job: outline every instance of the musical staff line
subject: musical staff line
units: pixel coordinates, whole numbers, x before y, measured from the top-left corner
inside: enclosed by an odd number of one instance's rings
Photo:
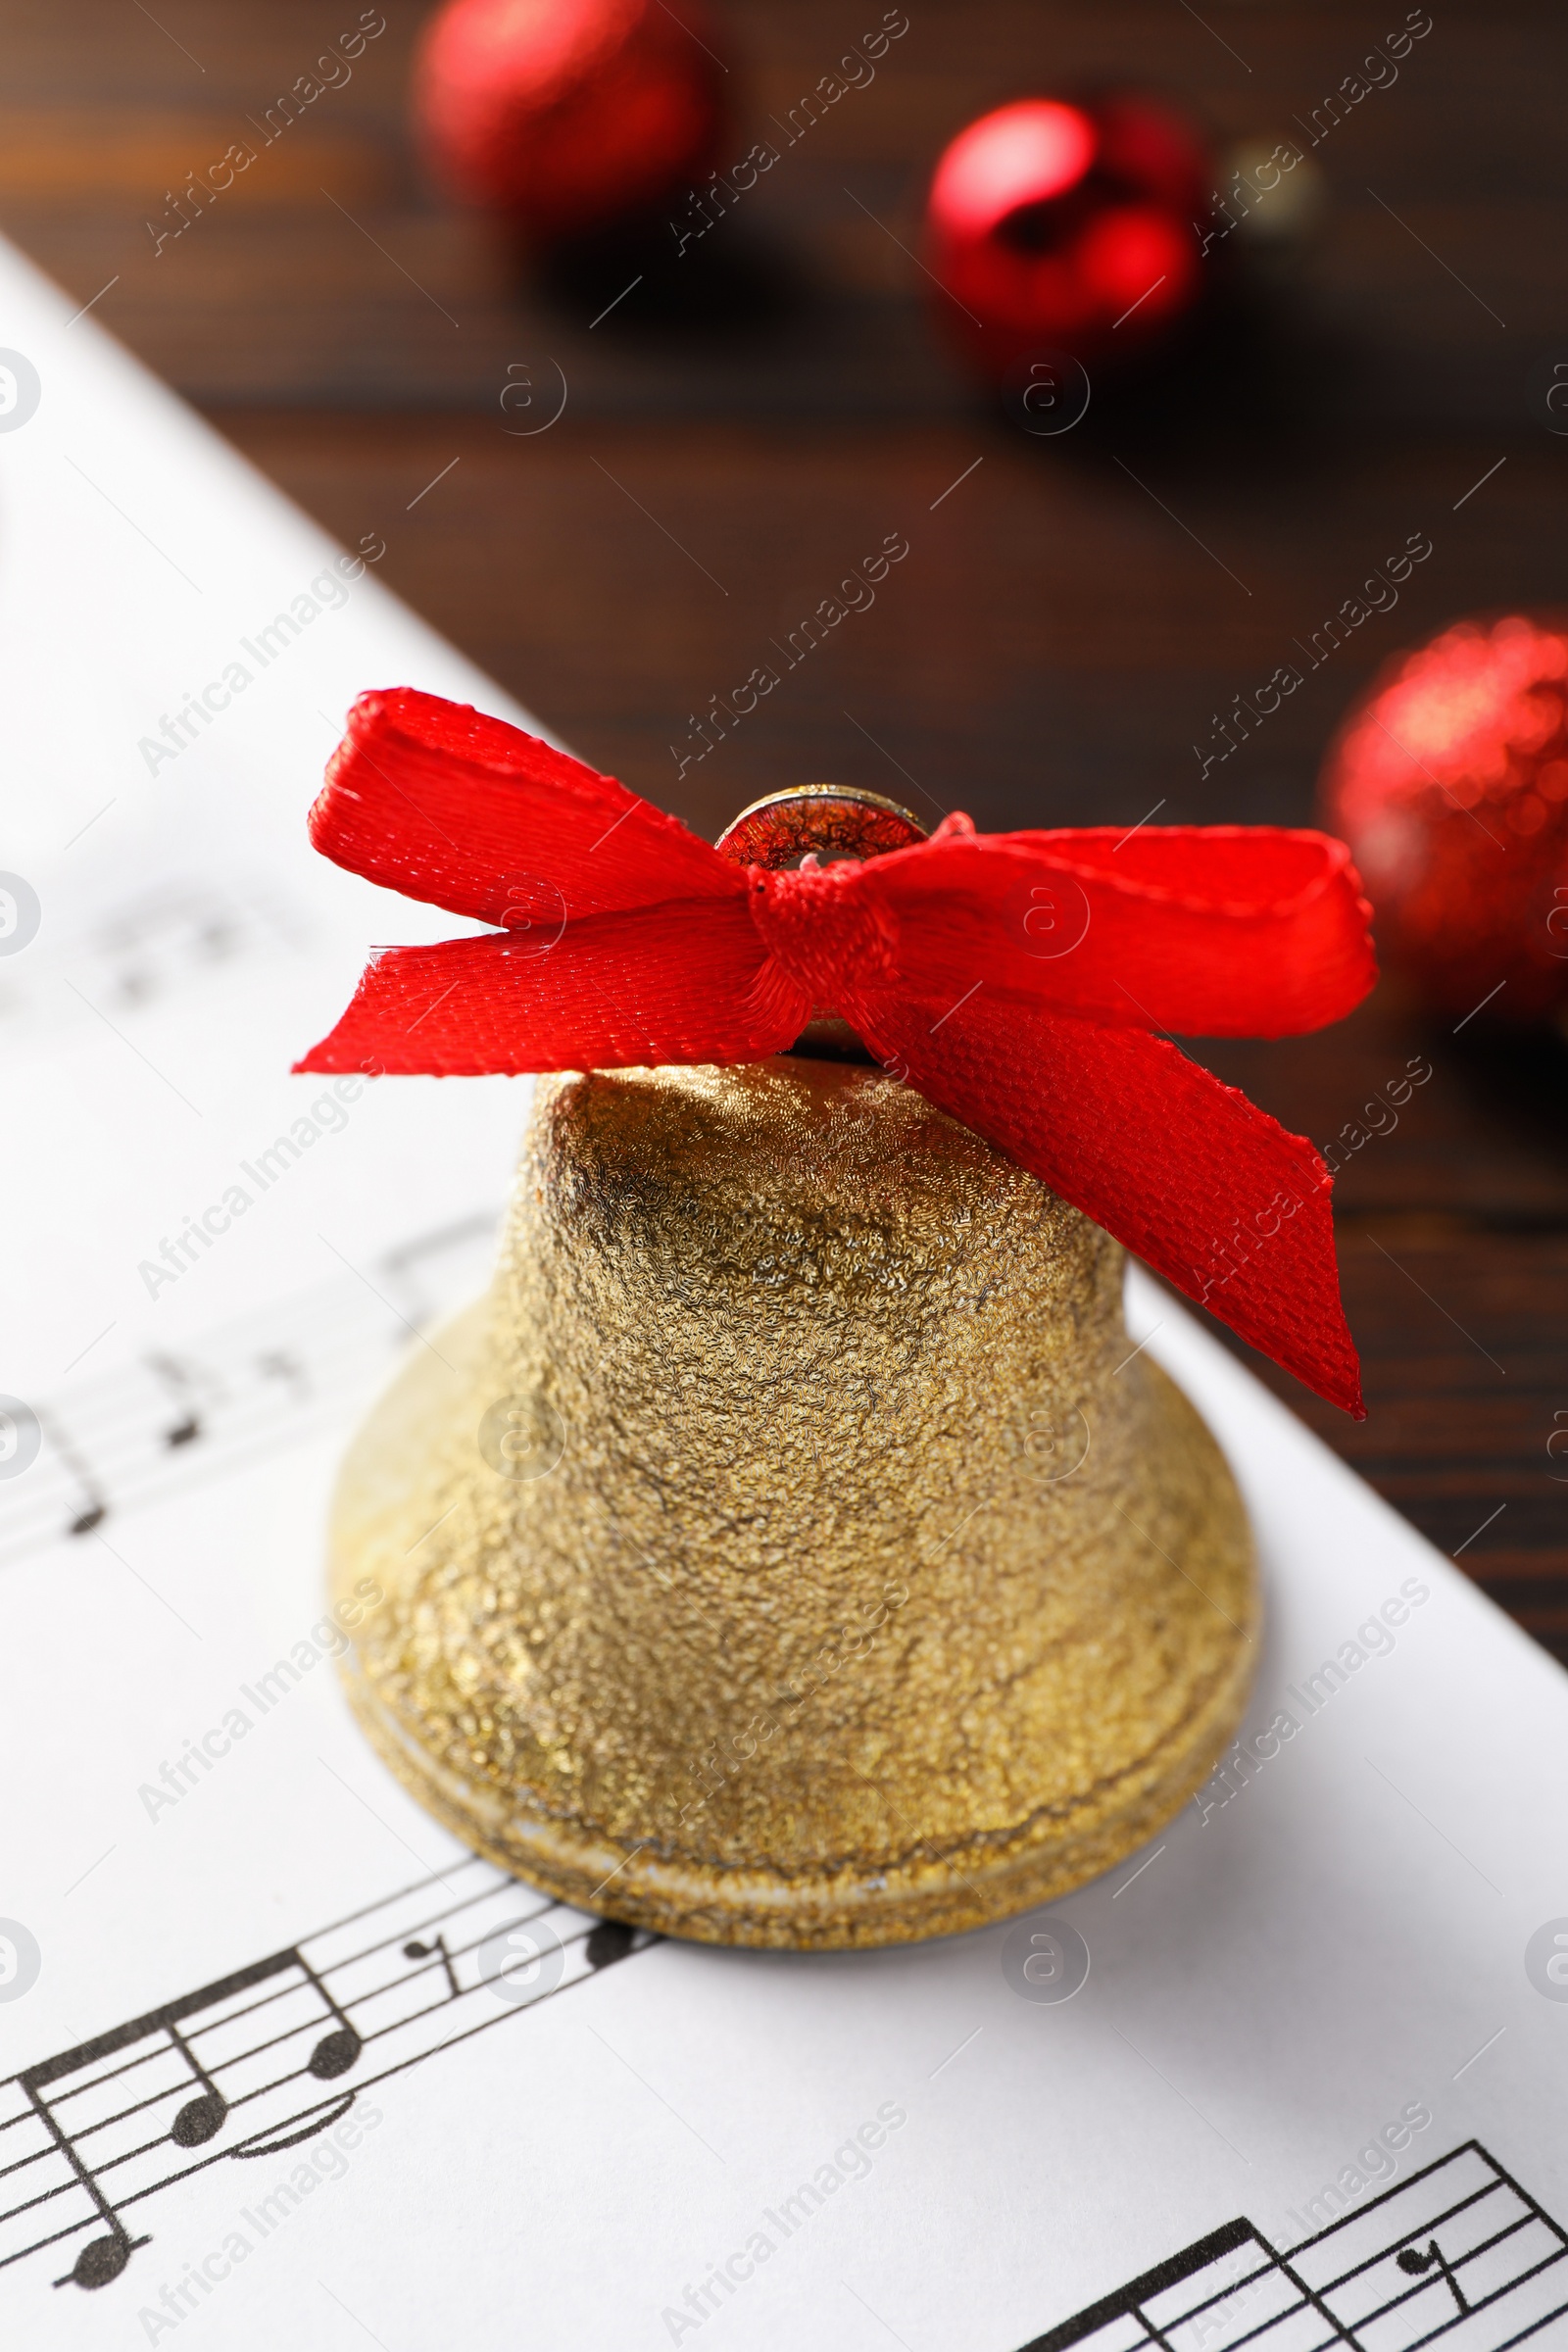
[[[260,869],[253,856],[242,863],[225,860],[200,874],[161,875],[126,891],[112,882],[109,894],[92,881],[78,882],[74,904],[89,906],[86,917],[45,934],[24,971],[11,975],[0,1001],[0,1025],[13,1052],[47,1045],[53,1031],[81,1023],[84,1011],[60,984],[73,971],[84,980],[91,1002],[108,1005],[119,1017],[140,1017],[198,989],[205,995],[265,985],[270,968],[296,957],[313,928],[307,910],[295,902],[291,876]]]
[[[1506,2352],[1568,2315],[1568,2234],[1477,2140],[1470,2140],[1289,2250],[1281,2253],[1245,2218],[1234,2221],[1032,2341],[1023,2352],[1145,2352],[1152,2345],[1169,2352],[1412,2352],[1449,2337],[1464,2352]]]
[[[145,2053],[73,2087],[65,2096],[76,2096],[153,2062],[157,2053]],[[485,1900],[490,1890],[483,1887],[479,1892],[413,1924],[413,1933],[417,1934],[440,1924]],[[390,1904],[405,1899],[430,1882],[416,1881],[375,1905],[368,1906],[335,1925],[339,1931]],[[389,1947],[410,1931],[402,1930],[344,1957],[337,1965],[345,1968]],[[238,2018],[252,2015],[287,1997],[286,1991],[267,1993],[262,1998],[230,2013],[224,2023],[232,2023]],[[24,2114],[0,2121],[0,2132],[8,2131],[28,2120]],[[554,1907],[549,1898],[540,1898],[535,1912],[524,1917],[538,1917]],[[456,1866],[452,1876],[476,1863],[476,1856]],[[256,2045],[260,2050],[291,2036],[285,2034],[272,2037],[270,2042]],[[120,2110],[119,2116],[103,2119],[106,2123],[135,2112],[136,2107]],[[192,2039],[205,2033],[218,2031],[216,2027],[196,2028]],[[20,2166],[11,2165],[0,2169],[0,2179]],[[26,2158],[20,2162],[31,2162],[36,2158]],[[152,2103],[144,2100],[138,2106]]]
[[[252,1982],[262,1982],[292,1967],[305,1967],[296,1948],[290,1947],[200,1992],[115,2030],[95,2042],[65,2053],[30,2072],[31,2079],[41,2085],[74,2072],[99,2055],[108,2054],[109,2050],[161,2030],[175,2031],[173,2019],[196,2012],[198,2006],[209,2006],[225,1997],[231,1989],[240,1988]],[[74,2135],[78,2142],[164,2101],[168,2091],[159,2091],[100,2119]],[[75,2085],[63,2094],[60,2104],[68,2097],[82,2097],[135,2067],[156,2063],[158,2053],[154,2051]],[[430,1971],[421,1967],[401,1978],[390,1978],[358,1996],[358,2005],[366,2006],[381,1994],[402,1984],[416,1982]],[[321,2070],[312,2064],[275,2078],[245,2094],[246,2101],[261,2096],[310,2073],[316,2073],[320,2080]],[[295,2027],[250,2045],[245,2054],[249,2058],[257,2057],[288,2040],[297,2038],[303,2029]],[[260,2009],[288,1997],[287,1991],[271,1994],[231,2013],[220,2024],[231,2025],[237,2018],[254,2015]],[[339,1970],[346,1969],[360,1959],[370,1956],[400,1938],[394,1936],[346,1958],[336,1964]],[[485,1900],[494,1889],[488,1888],[434,1917],[444,1919]],[[350,2035],[358,2047],[382,2036],[378,2033],[360,2037],[344,2019],[340,2030]],[[523,1925],[556,1907],[547,1898],[532,1912],[522,1914],[516,1924]],[[4,2169],[9,2173],[23,2169],[26,2164],[38,2162],[47,2151],[38,2151]],[[122,2163],[158,2144],[155,2140],[122,2154],[114,2162]],[[479,1949],[483,1941],[482,1937],[460,1947],[452,1957],[457,1959]],[[187,2039],[195,2041],[203,2033],[212,2034],[221,2030],[218,2025],[198,2029]],[[586,1924],[577,1936],[564,1939],[569,1942],[580,1940],[594,1931]],[[194,2075],[205,2081],[199,2063],[192,2056],[190,2061]],[[458,1988],[455,1971],[449,1967],[446,1973],[455,1992]],[[206,2095],[217,2096],[215,2087],[206,2080]],[[175,2126],[168,2136],[178,2138],[178,2121]],[[395,2026],[381,2029],[381,2033],[396,2031]],[[13,2122],[26,2121],[25,2117],[18,2117]],[[20,2080],[25,2082],[29,2076],[24,2074]],[[335,2071],[346,2071],[342,2065]]]
[[[338,1276],[215,1329],[195,1345],[175,1350],[149,1347],[133,1363],[86,1379],[33,1405],[43,1438],[37,1457],[0,1495],[0,1567],[17,1563],[63,1540],[94,1535],[111,1519],[146,1508],[220,1477],[237,1474],[292,1446],[335,1432],[359,1414],[416,1336],[476,1294],[489,1276],[495,1218],[478,1212],[395,1245],[371,1262],[378,1281],[370,1291],[354,1273]]]
[[[363,2092],[561,1992],[569,1991],[657,1937],[549,1901],[473,1855],[443,1873],[432,1873],[291,1944],[0,2081],[0,2132],[21,2133],[22,2152],[0,2170],[10,2202],[0,2209],[0,2271],[42,2249],[96,2229],[57,2285],[102,2288],[121,2275],[147,2235],[132,2236],[125,2217],[142,2202],[218,2162],[267,2157],[329,2130]],[[536,1989],[484,1963],[487,1945],[509,1950],[520,1936],[537,1977]],[[435,1888],[464,1876],[470,1883],[448,1903],[430,1901]],[[301,2062],[276,2072],[277,2052],[300,2044]],[[299,2102],[304,2085],[332,2083],[327,2094]],[[72,2218],[39,2230],[64,2199]],[[124,2097],[140,2069],[141,2094]]]

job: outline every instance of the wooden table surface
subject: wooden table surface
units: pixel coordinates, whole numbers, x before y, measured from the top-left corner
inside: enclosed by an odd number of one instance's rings
[[[923,812],[963,806],[984,828],[1092,821],[1309,820],[1321,749],[1346,702],[1388,655],[1468,609],[1563,600],[1567,449],[1532,407],[1531,371],[1568,353],[1568,16],[1550,0],[1435,0],[1432,31],[1312,152],[1328,201],[1317,241],[1291,278],[1230,306],[1202,356],[1119,399],[1105,392],[1069,435],[1036,442],[977,399],[950,356],[914,248],[924,177],[944,139],[987,104],[1059,84],[1131,77],[1186,102],[1218,141],[1286,137],[1404,16],[1403,7],[1181,0],[907,0],[909,31],[678,270],[666,262],[594,323],[630,272],[612,255],[548,288],[528,285],[499,239],[431,192],[406,130],[406,88],[422,7],[378,0],[387,24],[353,68],[176,237],[171,196],[217,160],[360,14],[344,0],[0,0],[0,225],[305,507],[347,541],[379,530],[389,584],[593,760],[710,834],[764,789],[823,777],[882,789]],[[1250,1359],[1325,1439],[1546,1644],[1568,1659],[1565,1518],[1568,1394],[1568,1046],[1430,1022],[1388,981],[1349,1022],[1300,1042],[1194,1049],[1284,1121],[1324,1145],[1415,1054],[1434,1066],[1397,1124],[1351,1155],[1336,1191],[1345,1294],[1365,1361],[1369,1418],[1360,1428]],[[736,156],[882,14],[814,0],[718,0],[736,108]],[[1433,542],[1394,612],[1372,618],[1226,763],[1200,772],[1214,710],[1258,682],[1413,531]],[[698,762],[692,723],[892,530],[910,544],[877,597]]]

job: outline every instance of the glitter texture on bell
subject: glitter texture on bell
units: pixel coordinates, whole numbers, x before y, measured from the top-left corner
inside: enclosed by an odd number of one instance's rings
[[[1149,1838],[1200,1783],[1236,1725],[1249,1677],[1257,1604],[1249,1531],[1229,1471],[1195,1410],[1124,1330],[1121,1247],[1005,1156],[878,1069],[786,1054],[748,1067],[628,1070],[540,1080],[491,1295],[412,1362],[358,1440],[342,1475],[332,1542],[340,1588],[370,1574],[385,1595],[344,1664],[354,1704],[375,1746],[415,1794],[472,1846],[562,1898],[675,1935],[731,1943],[846,1947],[929,1936],[1007,1916],[1098,1874]]]

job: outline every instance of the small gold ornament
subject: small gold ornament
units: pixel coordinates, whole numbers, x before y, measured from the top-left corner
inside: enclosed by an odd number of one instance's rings
[[[376,1748],[415,1795],[468,1844],[564,1900],[676,1936],[723,1943],[833,1949],[929,1936],[1007,1917],[1098,1875],[1152,1835],[1205,1776],[1243,1710],[1259,1614],[1251,1543],[1234,1480],[1197,1412],[1124,1331],[1121,1247],[998,1150],[875,1066],[797,1053],[759,1063],[567,1074],[539,1082],[490,1296],[413,1359],[351,1448],[335,1506],[332,1576],[341,1596],[369,1575],[383,1593],[343,1664],[353,1704]]]

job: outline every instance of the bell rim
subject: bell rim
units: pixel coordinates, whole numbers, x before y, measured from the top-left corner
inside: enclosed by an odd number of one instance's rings
[[[665,1848],[657,1838],[628,1844],[599,1823],[557,1812],[523,1780],[507,1787],[457,1770],[448,1741],[421,1740],[417,1726],[386,1695],[355,1638],[336,1663],[345,1697],[372,1748],[414,1799],[471,1850],[562,1902],[680,1940],[734,1949],[853,1950],[926,1941],[1005,1922],[1102,1877],[1160,1833],[1207,1778],[1243,1720],[1254,1677],[1263,1615],[1255,1540],[1217,1441],[1187,1394],[1156,1363],[1149,1365],[1160,1411],[1192,1419],[1189,1442],[1211,1448],[1239,1516],[1246,1590],[1210,1679],[1196,1684],[1189,1706],[1151,1746],[1125,1760],[1114,1790],[1102,1782],[944,1850],[921,1838],[877,1860],[817,1857],[791,1870],[760,1854],[742,1862]],[[414,1390],[440,1391],[442,1377],[430,1357],[415,1353],[400,1367],[357,1434],[339,1473],[338,1504],[381,1482],[372,1462],[381,1411]],[[463,1381],[489,1298],[485,1293],[434,1335],[440,1360]],[[334,1542],[335,1569],[345,1584],[361,1561]],[[1179,1560],[1171,1563],[1170,1583],[1193,1581]],[[449,1392],[448,1411],[466,1409]]]

